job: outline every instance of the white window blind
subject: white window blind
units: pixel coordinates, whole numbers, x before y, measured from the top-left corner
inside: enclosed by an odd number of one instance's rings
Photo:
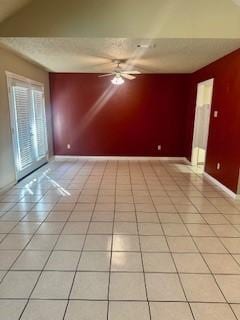
[[[38,160],[45,156],[47,151],[46,127],[45,107],[44,106],[44,96],[43,92],[40,88],[36,88],[36,87],[32,89],[33,106],[34,114],[34,132],[36,151],[36,156]]]
[[[10,97],[10,111],[12,127],[14,151],[17,176],[18,180],[47,161],[47,155],[48,151],[46,129],[45,105],[44,102],[44,90],[43,86],[32,83],[27,78],[26,81],[17,79],[14,77],[8,76],[8,80]]]
[[[16,121],[16,128],[15,130],[17,146],[17,169],[22,170],[31,164],[33,160],[32,149],[32,137],[30,133],[31,129],[31,113],[29,109],[31,105],[29,99],[29,89],[23,86],[19,85],[14,85],[12,89],[13,90],[14,110]]]

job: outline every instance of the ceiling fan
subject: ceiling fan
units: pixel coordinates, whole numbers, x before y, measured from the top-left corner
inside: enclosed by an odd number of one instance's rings
[[[120,65],[126,62],[126,60],[113,60],[113,63],[116,63],[116,67],[113,71],[113,72],[107,74],[99,75],[99,77],[103,77],[114,76],[112,80],[110,81],[115,85],[120,85],[124,83],[124,78],[128,80],[133,80],[137,77],[133,76],[142,73],[136,70],[132,70],[126,71],[128,70],[123,70]]]

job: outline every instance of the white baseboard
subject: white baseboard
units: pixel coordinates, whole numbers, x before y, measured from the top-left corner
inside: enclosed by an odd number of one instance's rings
[[[185,162],[188,160],[184,157],[156,157],[136,156],[71,156],[61,155],[57,155],[53,157],[55,158],[54,159],[58,161],[70,160],[71,159],[88,160],[86,159],[93,160],[152,160],[171,161],[181,161]]]
[[[15,181],[12,182],[8,184],[8,185],[1,188],[0,189],[0,194],[2,194],[8,191],[13,187],[15,186],[17,182]]]
[[[185,157],[184,156],[183,161],[186,163],[184,164],[191,165],[192,165],[191,161],[190,161]]]
[[[239,197],[239,195],[235,193],[228,188],[210,175],[208,173],[204,172],[203,175],[208,181],[214,184],[231,197],[235,199],[238,199]]]

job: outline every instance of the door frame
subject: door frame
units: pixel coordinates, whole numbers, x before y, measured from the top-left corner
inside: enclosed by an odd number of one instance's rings
[[[209,117],[208,127],[207,138],[206,153],[205,157],[204,166],[204,171],[205,169],[206,159],[208,144],[209,134],[209,130],[211,118],[211,113],[212,103],[214,84],[214,78],[210,78],[210,79],[202,81],[197,84],[197,91],[196,100],[195,111],[194,122],[194,126],[192,142],[191,162],[192,167],[193,166],[195,165],[194,156],[194,142],[196,138],[197,126],[197,116],[198,100],[200,89],[201,86],[205,86],[210,85],[212,86],[211,101],[210,100]]]
[[[17,145],[15,129],[15,121],[16,119],[14,110],[13,105],[14,104],[11,84],[11,80],[14,79],[24,82],[30,86],[35,85],[41,87],[43,91],[43,95],[44,113],[46,118],[45,105],[45,97],[44,84],[42,83],[8,71],[5,71],[7,81],[8,99],[9,105],[10,127],[12,144],[12,148],[14,164],[15,182],[17,182],[22,179],[29,174],[34,171],[47,162],[48,162],[49,158],[48,140],[47,135],[47,124],[46,127],[46,131],[45,133],[46,137],[45,137],[47,149],[46,159],[44,158],[31,167],[33,168],[29,172],[28,168],[22,171],[21,175],[20,176],[17,170],[17,161],[18,157],[17,152]]]

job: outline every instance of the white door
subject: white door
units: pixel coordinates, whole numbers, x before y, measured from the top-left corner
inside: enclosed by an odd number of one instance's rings
[[[47,162],[48,156],[48,152],[46,130],[45,105],[44,104],[44,89],[42,85],[34,83],[27,79],[20,79],[16,76],[8,74],[8,80],[10,104],[11,127],[13,140],[15,164],[17,180],[22,178],[42,165]]]
[[[208,139],[210,119],[211,107],[213,88],[213,79],[211,79],[198,84],[197,98],[195,115],[194,130],[193,140],[192,147],[192,165],[197,166],[204,166],[206,156]]]

